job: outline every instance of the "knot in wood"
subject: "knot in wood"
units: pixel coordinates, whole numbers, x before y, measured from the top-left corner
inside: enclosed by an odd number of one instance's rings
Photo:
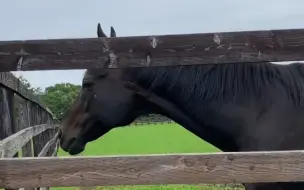
[[[194,161],[190,159],[185,158],[181,160],[184,165],[188,167],[190,167],[194,166],[195,162]]]
[[[216,164],[212,163],[213,162],[209,162],[205,165],[207,166],[207,170],[210,171],[214,170],[216,168]]]
[[[131,168],[127,171],[132,172],[137,172],[138,170],[134,168]]]
[[[255,166],[250,166],[249,168],[251,171],[255,169]]]
[[[152,47],[152,48],[156,48],[158,44],[158,39],[157,41],[156,37],[151,37],[150,39],[150,43]]]
[[[217,43],[215,44],[220,45],[221,41],[221,40],[218,34],[214,34],[213,39],[214,43]]]
[[[235,157],[232,155],[228,155],[227,158],[229,161],[233,161]]]

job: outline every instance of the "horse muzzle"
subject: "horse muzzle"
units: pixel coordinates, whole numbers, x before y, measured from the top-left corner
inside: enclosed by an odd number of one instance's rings
[[[60,142],[60,146],[64,151],[69,153],[71,155],[76,155],[84,151],[85,147],[85,144],[81,138],[68,138],[70,139],[61,138]]]

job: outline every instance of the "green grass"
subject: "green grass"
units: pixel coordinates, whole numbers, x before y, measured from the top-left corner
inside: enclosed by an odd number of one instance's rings
[[[114,129],[98,140],[88,143],[86,149],[81,155],[85,156],[108,155],[137,154],[153,154],[176,153],[195,153],[218,152],[219,150],[210,144],[203,141],[177,124],[159,124],[161,125],[136,126]],[[242,189],[240,188],[232,188],[231,186],[213,185],[157,185],[153,186],[128,186],[102,187],[96,188],[102,190],[156,190],[161,189],[168,190],[223,190]],[[67,156],[69,155],[60,149],[59,148],[58,156]],[[62,190],[71,189],[75,190],[80,188],[51,188],[53,189]]]
[[[139,126],[130,127],[118,128],[112,130],[101,138],[95,141],[88,143],[86,150],[82,154],[86,156],[105,155],[130,154],[149,154],[172,153],[182,153],[205,152],[215,152],[219,150],[213,146],[203,141],[199,138],[194,135],[176,124],[165,124],[161,125]],[[61,150],[59,152],[60,156],[65,156],[69,155]]]

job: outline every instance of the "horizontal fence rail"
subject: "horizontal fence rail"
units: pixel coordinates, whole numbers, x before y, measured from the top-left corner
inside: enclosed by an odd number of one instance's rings
[[[57,132],[53,138],[45,144],[45,145],[41,151],[38,155],[37,157],[42,157],[46,156],[46,155],[50,149],[52,145],[53,146],[55,144],[56,144],[56,148],[55,146],[53,153],[52,152],[52,156],[57,152],[58,148],[56,143],[58,143],[59,139],[58,140],[59,132]]]
[[[17,94],[17,95],[22,97],[22,98],[37,104],[52,115],[54,115],[53,114],[49,108],[48,108],[43,104],[42,103],[38,97],[39,96],[36,96],[22,84],[23,83],[10,72],[1,72],[0,75],[0,85],[1,83],[2,87],[7,88]]]
[[[58,131],[53,127],[55,122],[51,112],[16,79],[10,79],[11,74],[5,73],[0,76],[0,84],[4,87],[0,90],[1,114],[1,125],[6,127],[5,130],[0,128],[0,155],[5,158],[0,158],[0,188],[14,189],[19,188],[55,187],[130,185],[187,184],[214,183],[248,183],[271,182],[304,182],[304,151],[239,152],[235,153],[189,154],[124,156],[86,157],[64,157],[58,158],[49,156],[56,156],[59,146]],[[175,35],[104,38],[76,39],[15,41],[0,41],[0,71],[52,70],[61,69],[85,69],[102,67],[115,68],[213,64],[286,61],[304,60],[304,29],[291,29],[289,30],[274,30]],[[18,158],[18,150],[22,148],[22,158]],[[35,132],[29,132],[36,127]]]
[[[37,135],[42,133],[43,132],[48,129],[56,128],[57,127],[49,124],[42,124],[44,125],[39,125],[27,128],[17,132],[17,133],[14,134],[1,141],[0,142],[0,158],[3,157],[13,157],[27,142]]]
[[[271,30],[249,31],[190,34],[174,35],[125,37],[109,38],[62,39],[42,40],[14,41],[0,41],[0,71],[11,71],[71,69],[83,69],[103,67],[107,64],[110,56],[110,64],[106,66],[110,68],[129,67],[144,67],[186,65],[212,64],[258,62],[271,61],[291,61],[304,60],[304,29],[288,29],[284,30]]]
[[[275,151],[271,152],[248,152],[226,153],[200,154],[153,155],[129,156],[82,157],[66,157],[22,158],[18,159],[12,158],[8,158],[0,159],[0,188],[43,187],[93,186],[130,185],[184,184],[217,183],[245,183],[268,182],[281,182],[304,181],[304,151]]]

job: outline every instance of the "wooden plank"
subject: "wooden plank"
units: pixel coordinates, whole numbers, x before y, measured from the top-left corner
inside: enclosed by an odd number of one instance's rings
[[[38,155],[42,150],[45,144],[44,135],[43,133],[40,133],[34,137],[33,138],[34,155],[36,158]],[[39,106],[35,105],[33,105],[33,110],[35,110],[35,114],[33,116],[33,121],[35,124],[36,126],[37,124],[39,125],[43,123],[42,116],[42,111]]]
[[[13,100],[13,96],[12,92],[4,88],[0,88],[0,130],[0,140],[1,140],[13,134],[13,123],[14,125],[13,118],[13,112],[12,108]]]
[[[115,156],[93,157],[52,157],[12,159],[6,158],[0,159],[0,188],[39,187],[72,187],[79,186],[83,187],[117,185],[137,185],[170,184],[229,183],[247,183],[270,182],[281,182],[304,181],[304,151],[275,151],[273,152],[246,152],[226,153],[222,152],[210,154],[184,154],[132,156]]]
[[[49,151],[43,148],[47,148],[44,146],[48,144],[48,143],[51,139],[50,132],[52,132],[48,129],[38,135],[36,140],[39,139],[38,142],[40,143],[36,143],[35,149],[33,149],[37,151],[37,153],[40,149],[39,155],[38,153],[37,157],[42,157],[49,156]],[[40,118],[38,119],[40,119],[39,123],[48,123],[49,125],[49,120],[48,120],[46,112],[40,107],[38,107]],[[41,190],[41,189],[45,190],[49,190],[49,187],[46,187],[45,186],[37,188],[37,190]],[[34,151],[35,156],[36,156],[36,152]],[[54,141],[58,138],[56,136],[56,138]]]
[[[27,125],[28,123],[25,111],[27,111],[26,104],[26,100],[16,94],[14,94],[14,104],[15,123],[17,131],[23,130],[24,129],[31,126]],[[26,156],[31,150],[29,144],[31,143],[30,141],[24,145],[21,149],[22,149],[22,157]]]
[[[23,123],[23,129],[25,129],[31,126],[32,126],[30,122],[30,112],[31,114],[29,107],[29,103],[32,103],[24,100],[20,111],[22,116],[21,118]],[[30,139],[22,148],[22,153],[23,157],[31,157],[33,156],[32,139]]]
[[[165,66],[184,65],[211,64],[256,62],[269,61],[291,61],[304,60],[304,29],[290,29],[286,30],[269,30],[228,32],[212,33],[186,34],[179,35],[145,36],[106,38],[63,39],[40,40],[18,41],[0,41],[0,71],[33,70],[78,69],[87,69],[91,68],[104,67],[111,56],[109,68],[127,67]]]
[[[0,130],[0,140],[1,140],[11,135],[17,131],[15,119],[14,108],[14,102],[15,104],[14,97],[14,93],[8,89],[4,88],[1,88],[0,91],[0,108],[1,106],[0,116],[1,120],[0,118],[1,123]],[[18,151],[15,152],[15,153],[10,156],[12,157],[18,157]],[[0,159],[1,157],[1,149],[0,151]],[[12,189],[4,189],[7,190],[14,190]]]
[[[58,156],[57,155],[58,148],[56,143],[58,142],[57,140],[55,144],[54,142],[49,149],[49,150],[46,155],[47,156],[53,156],[54,153],[54,156]],[[51,139],[55,136],[60,134],[58,132],[59,128],[54,128],[52,129],[47,130],[49,131],[49,139]],[[47,123],[53,125],[55,124],[54,120],[53,120],[51,115],[49,114],[47,114]]]
[[[42,132],[38,134],[32,138],[33,144],[33,156],[36,157],[37,157],[39,153],[43,150],[44,145],[46,144],[48,140],[46,139],[45,138],[45,134],[47,130],[47,129]],[[47,122],[44,117],[44,114],[42,113],[45,113],[43,109],[36,104],[32,103],[31,106],[32,115],[31,116],[31,122],[36,125],[39,125],[43,123]],[[41,188],[44,189],[44,187],[38,187],[34,189],[40,190]],[[46,124],[50,126],[52,125]],[[48,189],[47,187],[46,189]]]
[[[15,108],[14,110],[15,104],[14,93],[11,91],[7,89],[3,88],[1,88],[1,96],[0,100],[1,104],[1,111],[0,115],[1,119],[1,128],[2,128],[0,140],[8,138],[11,135],[18,131],[16,124],[15,117]],[[20,150],[16,150],[11,156],[12,157],[18,157],[18,151]],[[0,159],[2,154],[2,152],[0,147]]]
[[[37,153],[39,154],[36,156],[40,156],[39,155],[43,150],[45,146],[53,137],[50,136],[50,131],[51,133],[50,129],[45,130],[43,133],[40,134],[42,138],[41,141],[41,151]],[[41,124],[42,123],[49,124],[48,121],[49,123],[46,112],[44,112],[44,110],[40,108],[39,107],[40,113]],[[45,156],[48,156],[47,151]]]
[[[57,143],[59,133],[57,133],[51,140],[47,142],[41,151],[38,155],[37,157],[45,157],[49,151],[51,146],[52,146],[56,143]]]
[[[57,155],[60,143],[60,140],[58,139],[55,145],[50,157],[56,157]]]
[[[12,73],[8,72],[2,72],[4,73],[0,73],[0,85],[1,83],[4,87],[8,88],[23,98],[37,104],[41,107],[43,108],[52,115],[54,115],[53,114],[49,108],[48,108],[43,104],[42,103],[38,97],[39,96],[36,96],[24,86],[20,80],[15,77]]]
[[[31,139],[22,147],[23,153],[23,157],[33,157],[34,155],[33,140]],[[27,110],[23,110],[24,114],[24,116],[26,119],[27,120],[25,124],[26,127],[25,128],[32,126],[33,126],[31,122],[31,104],[33,104],[34,103],[30,101],[26,101],[26,108],[23,108]],[[24,188],[24,190],[34,190],[34,188]]]
[[[41,124],[43,125],[38,125],[24,129],[8,137],[1,141],[0,142],[0,158],[3,157],[11,157],[19,151],[30,139],[48,129],[51,128],[55,127],[55,126],[47,124]]]

